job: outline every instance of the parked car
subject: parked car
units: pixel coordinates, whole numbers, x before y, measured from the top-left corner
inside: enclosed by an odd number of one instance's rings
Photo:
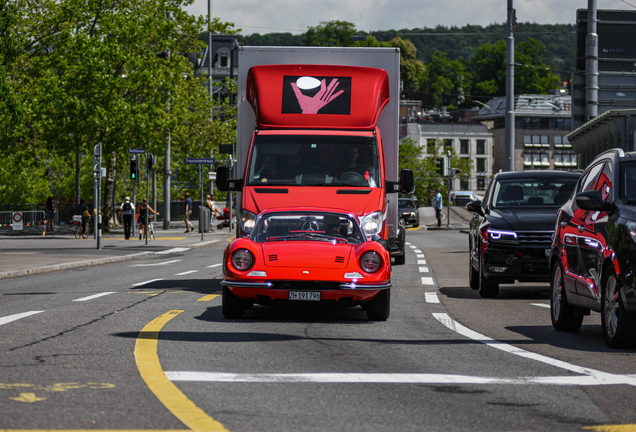
[[[224,253],[223,268],[222,313],[227,318],[239,318],[255,303],[267,306],[284,306],[301,308],[362,306],[370,320],[385,321],[389,316],[390,308],[391,266],[389,252],[375,238],[366,238],[355,215],[334,210],[314,208],[288,208],[262,212],[248,229],[250,236],[236,239],[229,244]]]
[[[454,206],[464,206],[470,202],[481,198],[471,191],[451,191],[451,200]]]
[[[400,218],[402,218],[407,226],[410,225],[414,227],[420,227],[419,210],[417,204],[415,200],[411,198],[398,198],[398,214]]]
[[[469,283],[471,288],[478,289],[481,297],[497,297],[500,284],[511,284],[515,282],[548,282],[550,278],[549,257],[556,215],[561,204],[559,192],[567,188],[572,190],[581,174],[562,171],[517,171],[496,174],[490,183],[482,200],[471,201],[465,207],[474,213],[470,223],[469,240]]]
[[[636,346],[636,152],[627,153],[620,149],[614,149],[597,156],[583,174],[576,186],[574,193],[558,213],[551,258],[551,318],[554,329],[562,331],[577,331],[582,325],[583,317],[593,311],[601,313],[602,331],[606,344],[614,348]]]

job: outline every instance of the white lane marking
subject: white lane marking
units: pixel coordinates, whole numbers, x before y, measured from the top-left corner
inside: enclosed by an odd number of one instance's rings
[[[425,298],[427,303],[440,303],[437,293],[433,292],[426,292],[425,294]]]
[[[152,283],[153,282],[164,280],[164,278],[160,278],[156,279],[153,279],[151,280],[138,283],[131,285],[134,286],[132,287],[139,286]]]
[[[419,265],[426,265],[426,260],[418,260],[417,263]]]
[[[418,247],[414,245],[410,245],[408,246],[412,249],[416,249]]]
[[[421,250],[417,249],[416,249],[413,251],[417,254],[423,254],[423,252]]]
[[[207,382],[239,382],[262,383],[266,382],[287,383],[381,383],[408,384],[414,383],[437,384],[497,384],[528,385],[532,384],[551,385],[584,386],[618,384],[613,382],[607,382],[596,376],[549,376],[506,378],[443,374],[407,373],[308,373],[286,374],[251,374],[181,371],[166,371],[165,374],[170,381]]]
[[[434,282],[432,277],[422,277],[421,279],[421,283],[424,285],[434,285]]]
[[[212,268],[217,267],[223,265],[220,263],[216,264],[215,264],[208,266],[206,267],[208,268]]]
[[[100,293],[77,299],[73,300],[78,302],[81,301],[86,301],[90,300],[104,296],[111,294],[113,294],[116,292],[104,292]]]
[[[189,250],[191,248],[184,248],[179,247],[175,248],[159,252],[156,252],[156,254],[167,254],[181,252]]]
[[[536,306],[538,307],[550,309],[550,305],[549,304],[541,303],[530,303],[530,305]]]
[[[416,257],[419,258],[425,258],[424,254],[417,254]]]
[[[451,318],[445,313],[434,313],[433,316],[448,328],[468,338],[482,343],[505,352],[567,370],[582,375],[587,375],[597,380],[603,384],[624,384],[636,386],[636,377],[632,375],[617,375],[575,365],[539,354],[527,351],[517,347],[488,337],[478,333],[462,325]]]
[[[180,273],[175,274],[175,276],[185,275],[198,272],[198,270],[192,270],[188,271]]]
[[[428,273],[429,271],[428,267],[419,267],[419,272],[424,273]]]
[[[7,316],[5,317],[0,317],[0,325],[3,325],[26,317],[44,312],[45,311],[28,311],[30,312],[25,312]]]
[[[136,264],[129,266],[132,267],[141,267],[154,266],[158,266],[170,264],[182,261],[183,260],[172,260],[170,261],[166,261],[158,263],[148,264]]]

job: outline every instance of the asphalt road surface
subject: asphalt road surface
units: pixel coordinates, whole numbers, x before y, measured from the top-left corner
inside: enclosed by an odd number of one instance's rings
[[[467,285],[468,250],[467,235],[456,231],[408,230],[407,265],[393,267],[391,315],[387,322],[369,322],[362,308],[334,311],[294,311],[255,306],[240,320],[225,320],[221,313],[221,262],[224,243],[207,248],[175,251],[138,260],[3,280],[0,291],[0,430],[45,430],[349,431],[527,431],[636,430],[636,373],[635,350],[611,350],[603,343],[598,316],[586,317],[581,331],[570,335],[553,331],[549,317],[547,284],[503,285],[498,299],[483,299]]]

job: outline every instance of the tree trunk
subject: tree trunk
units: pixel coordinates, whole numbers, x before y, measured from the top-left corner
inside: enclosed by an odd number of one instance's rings
[[[103,214],[108,221],[108,226],[118,227],[119,223],[114,205],[115,199],[115,180],[117,172],[116,167],[116,157],[115,152],[111,152],[111,156],[107,161],[107,173],[105,186]]]

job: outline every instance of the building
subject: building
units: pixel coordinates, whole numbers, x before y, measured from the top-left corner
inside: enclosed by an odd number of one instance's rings
[[[207,46],[197,70],[198,73],[204,73],[212,76],[213,82],[212,93],[214,97],[222,97],[226,96],[219,87],[214,86],[214,82],[220,82],[228,78],[233,79],[238,76],[238,44],[236,35],[212,35],[212,46],[210,51]],[[209,60],[209,56],[210,52],[212,56],[212,69],[210,75]],[[208,43],[207,36],[204,42]]]
[[[514,106],[515,122],[514,165],[515,170],[539,170],[544,169],[571,170],[579,168],[577,154],[570,143],[567,136],[571,129],[571,97],[567,95],[517,95]],[[494,138],[493,157],[493,173],[505,169],[505,131],[506,97],[498,97],[492,99],[480,109],[474,119],[486,125],[493,134]]]
[[[401,138],[409,137],[426,149],[425,156],[435,156],[432,152],[428,152],[429,146],[434,146],[440,139],[446,147],[451,147],[459,157],[473,161],[471,176],[467,178],[457,177],[453,180],[452,190],[467,190],[481,192],[485,191],[489,179],[493,174],[492,165],[493,133],[485,125],[474,122],[458,122],[450,116],[446,116],[445,112],[439,115],[425,117],[437,119],[417,122],[410,122],[406,124],[406,132]]]

